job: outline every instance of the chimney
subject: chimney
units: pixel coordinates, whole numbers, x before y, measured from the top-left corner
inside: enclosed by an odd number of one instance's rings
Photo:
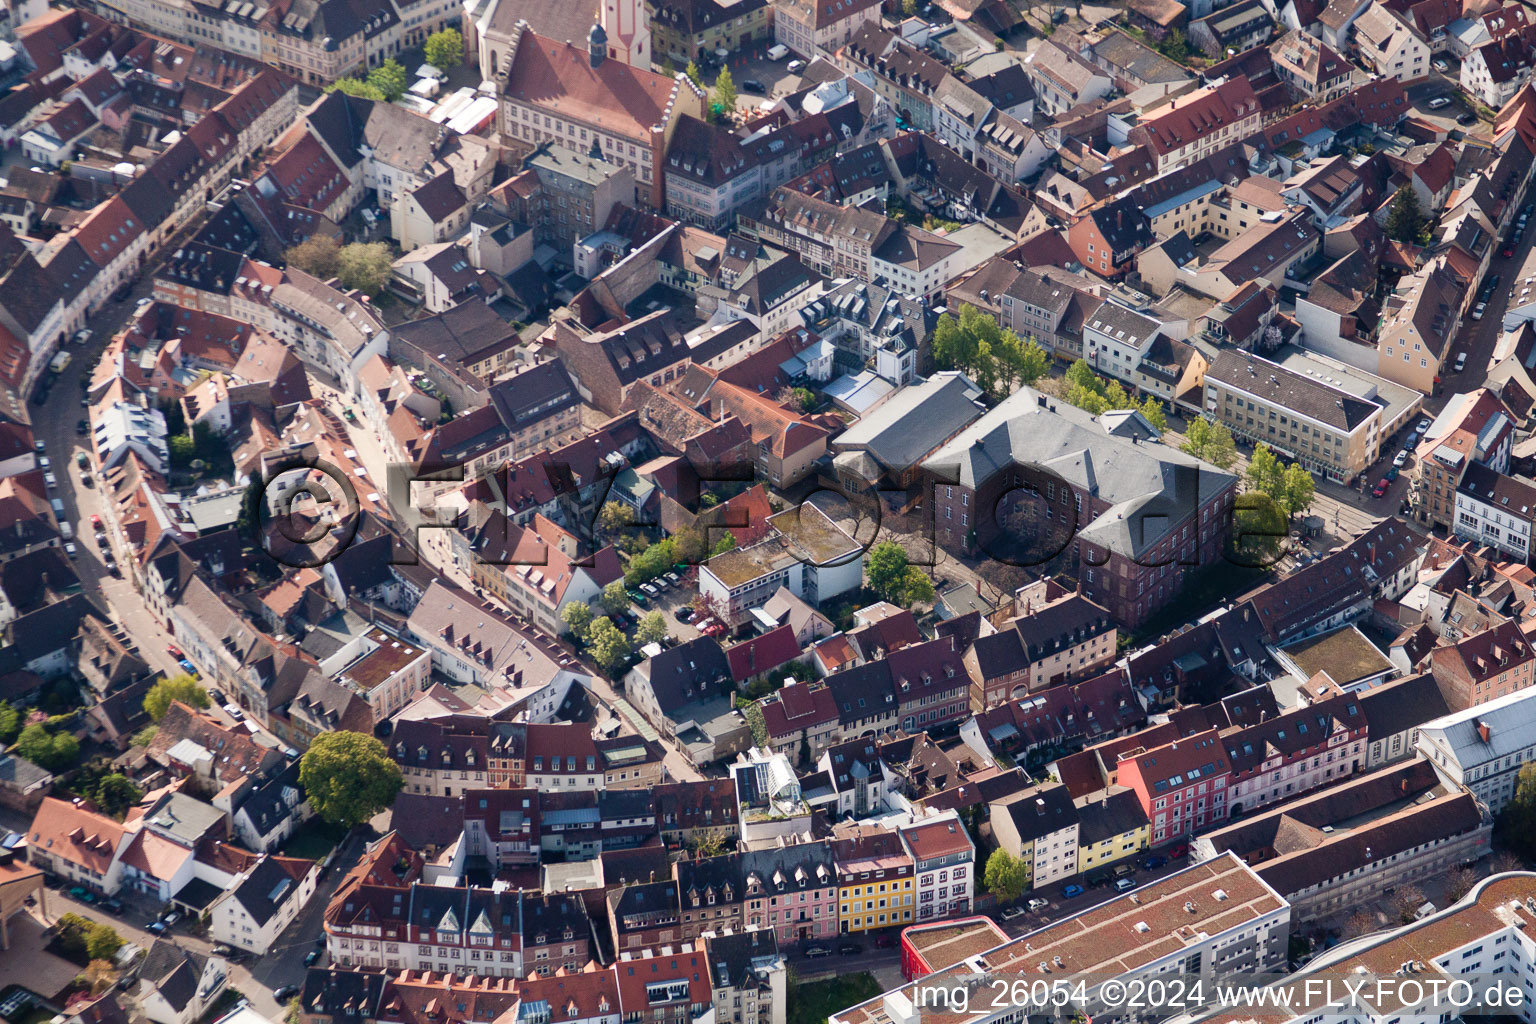
[[[1485,721],[1478,719],[1475,723],[1479,736],[1484,744],[1490,743],[1491,739],[1491,729]]]

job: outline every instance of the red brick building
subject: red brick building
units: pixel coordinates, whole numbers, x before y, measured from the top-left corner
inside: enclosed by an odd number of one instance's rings
[[[1531,685],[1536,652],[1525,638],[1516,622],[1508,620],[1449,646],[1436,648],[1430,655],[1431,672],[1448,705],[1455,711],[1466,710]]]

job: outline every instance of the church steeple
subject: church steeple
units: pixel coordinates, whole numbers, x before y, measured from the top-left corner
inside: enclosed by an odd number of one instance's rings
[[[599,22],[606,34],[608,56],[642,70],[651,71],[651,42],[647,7],[645,0],[599,0]]]

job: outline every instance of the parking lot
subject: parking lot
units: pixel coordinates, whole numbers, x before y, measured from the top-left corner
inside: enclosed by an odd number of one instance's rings
[[[776,62],[767,56],[768,43],[748,48],[743,48],[733,53],[728,61],[732,77],[739,94],[738,107],[746,110],[756,103],[790,94],[800,86],[801,74],[789,70],[790,65],[806,58],[792,52]],[[705,82],[712,85],[718,74],[718,66],[700,66]]]

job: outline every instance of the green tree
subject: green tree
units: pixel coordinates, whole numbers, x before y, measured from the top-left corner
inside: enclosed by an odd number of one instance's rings
[[[1273,498],[1277,497],[1282,487],[1284,468],[1269,447],[1261,442],[1255,446],[1245,475],[1250,487]]]
[[[386,101],[393,102],[404,94],[409,84],[409,80],[406,70],[392,58],[388,58],[380,65],[369,71],[367,78],[368,83],[378,89]]]
[[[913,566],[909,566],[904,576],[903,583],[903,595],[908,606],[918,603],[931,604],[934,599],[935,591],[934,585],[930,577],[920,568]]]
[[[1091,366],[1084,359],[1077,359],[1070,365],[1064,375],[1064,380],[1069,387],[1080,386],[1098,391],[1102,383],[1094,372]]]
[[[676,559],[676,538],[666,538],[651,545],[631,559],[624,578],[630,587],[646,582],[670,570]]]
[[[327,280],[336,276],[341,245],[335,237],[316,233],[283,253],[286,263],[322,280]]]
[[[1236,462],[1237,456],[1235,443],[1229,429],[1223,423],[1214,423],[1200,416],[1190,421],[1181,450],[1221,469],[1228,469]]]
[[[1159,431],[1167,431],[1167,419],[1161,402],[1154,396],[1148,395],[1137,409],[1150,424]]]
[[[192,437],[185,434],[177,434],[168,437],[167,442],[171,465],[175,468],[182,469],[187,468],[195,457],[195,445]]]
[[[634,523],[634,512],[631,506],[623,502],[615,500],[611,500],[604,503],[599,512],[598,519],[598,524],[605,536],[611,537],[626,529]]]
[[[338,254],[336,275],[343,287],[360,290],[370,296],[376,296],[383,291],[390,278],[393,257],[389,245],[384,242],[352,243],[342,248]]]
[[[721,536],[712,549],[712,555],[716,555],[723,554],[733,549],[738,545],[734,534],[727,532]]]
[[[690,59],[684,70],[685,75],[697,86],[701,89],[707,88],[703,79],[702,73],[697,64],[694,60]]]
[[[1029,875],[1027,866],[1023,860],[1005,850],[997,849],[987,859],[984,877],[985,888],[1000,902],[1010,903],[1018,899],[1028,887]]]
[[[102,812],[120,820],[143,796],[142,791],[127,777],[119,773],[112,773],[102,778],[95,788],[94,801]]]
[[[1315,487],[1312,475],[1301,465],[1293,463],[1284,469],[1280,483],[1280,493],[1273,496],[1289,517],[1293,519],[1307,510],[1312,504],[1315,494]]]
[[[907,584],[907,573],[909,562],[906,550],[899,544],[893,541],[885,541],[874,545],[867,553],[865,566],[870,586],[883,600],[899,601]]]
[[[14,742],[22,727],[22,717],[15,707],[0,700],[0,747]]]
[[[1228,539],[1228,560],[1236,565],[1254,568],[1263,568],[1273,565],[1283,553],[1281,545],[1288,533],[1288,522],[1283,508],[1277,501],[1261,491],[1251,490],[1237,495],[1234,501],[1234,530]]]
[[[713,92],[713,102],[715,106],[719,107],[722,115],[727,117],[735,112],[738,96],[736,88],[728,67],[722,66],[716,80]]]
[[[607,616],[594,619],[588,632],[587,650],[595,662],[606,672],[611,673],[632,652],[629,641]]]
[[[302,1017],[302,1004],[299,996],[295,996],[288,1002],[284,1016],[284,1024],[300,1024]]]
[[[1521,767],[1517,775],[1514,795],[1499,814],[1496,820],[1496,834],[1503,845],[1518,853],[1528,862],[1536,857],[1536,762],[1528,762]]]
[[[66,732],[52,733],[45,723],[36,722],[26,726],[20,733],[16,742],[16,752],[23,758],[49,771],[59,771],[71,765],[78,757],[79,745],[74,736]]]
[[[1175,28],[1165,39],[1160,47],[1162,53],[1171,60],[1181,63],[1185,62],[1189,55],[1188,43],[1183,33]]]
[[[383,103],[386,99],[382,90],[376,85],[371,82],[356,78],[343,78],[336,81],[326,88],[327,92],[341,92],[348,95]]]
[[[85,939],[87,955],[93,960],[110,961],[124,944],[122,937],[108,924],[96,923],[87,931]]]
[[[662,613],[658,610],[649,612],[640,619],[635,631],[636,639],[640,644],[658,643],[668,636],[668,626]]]
[[[463,38],[458,30],[450,27],[429,35],[424,44],[424,55],[427,62],[443,71],[451,70],[462,62],[464,51]]]
[[[632,605],[632,600],[627,593],[627,589],[623,580],[614,580],[605,586],[602,592],[600,600],[604,610],[611,615],[626,611]]]
[[[147,747],[154,739],[158,732],[158,726],[153,725],[149,725],[134,734],[131,739],[131,745],[139,747]]]
[[[917,0],[902,0],[902,12],[903,16],[909,18],[915,16],[917,11]]]
[[[211,706],[211,700],[206,690],[190,675],[182,673],[173,677],[163,678],[154,684],[145,696],[142,707],[156,724],[163,720],[171,704],[177,700],[196,709],[205,709]]]
[[[380,741],[371,735],[348,731],[319,733],[300,759],[299,779],[314,810],[324,821],[350,828],[367,821],[380,811],[390,806],[403,785],[401,772]]]
[[[1418,244],[1425,221],[1416,193],[1410,185],[1403,185],[1395,194],[1384,229],[1387,236],[1399,242]]]
[[[561,609],[560,616],[562,621],[569,629],[574,640],[578,643],[585,643],[589,629],[594,619],[593,610],[587,605],[580,602],[571,602]]]

